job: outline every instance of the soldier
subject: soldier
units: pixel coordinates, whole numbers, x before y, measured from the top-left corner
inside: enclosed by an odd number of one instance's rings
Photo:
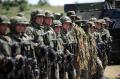
[[[88,22],[92,25],[90,29],[91,29],[91,34],[93,35],[94,39],[96,42],[96,51],[97,49],[96,53],[97,57],[96,66],[97,71],[96,69],[96,74],[95,74],[91,77],[95,78],[99,78],[103,76],[103,69],[102,62],[99,57],[98,55],[99,49],[97,45],[98,45],[101,40],[100,33],[98,32],[97,31],[95,24],[96,21],[92,21],[94,22]]]
[[[45,35],[43,36],[44,40],[44,43],[45,45],[50,47],[50,51],[52,51],[52,53],[50,53],[54,56],[55,56],[55,57],[51,57],[53,56],[50,56],[50,61],[48,62],[51,62],[47,65],[49,65],[48,72],[48,78],[52,79],[56,76],[52,76],[54,75],[53,72],[54,74],[54,69],[53,71],[55,62],[56,59],[56,51],[55,53],[54,48],[55,44],[54,41],[56,38],[56,34],[52,27],[53,23],[53,21],[54,17],[52,13],[48,11],[45,12],[44,26],[44,31]]]
[[[113,28],[111,19],[108,17],[104,17],[103,19],[105,20],[106,24],[105,28],[107,29],[112,28]]]
[[[61,18],[61,14],[59,13],[54,13],[54,18],[55,20],[59,20]]]
[[[8,29],[10,25],[10,21],[9,20],[6,16],[2,15],[0,15],[0,72],[1,70],[0,74],[0,78],[4,79],[8,79],[13,78],[11,74],[12,74],[13,66],[12,58],[11,43],[12,42],[10,37],[7,35]]]
[[[49,12],[45,12],[44,26],[44,31],[46,34],[44,37],[44,41],[45,45],[51,46],[53,48],[54,47],[54,43],[53,40],[55,39],[56,35],[53,29],[52,30],[53,18],[54,18],[53,14]]]
[[[56,34],[56,39],[54,40],[56,40],[54,48],[56,52],[57,50],[58,54],[63,54],[64,47],[63,46],[63,42],[61,38],[61,33],[60,35],[61,31],[62,23],[58,20],[53,20],[53,26],[52,27]]]
[[[82,20],[81,21],[82,17],[78,16],[76,16],[74,11],[70,11],[67,13],[71,13],[70,16],[71,17],[73,21],[73,25],[76,33],[77,42],[78,46],[77,49],[78,49],[76,53],[77,55],[76,54],[77,58],[76,56],[77,60],[77,69],[76,69],[78,73],[79,75],[80,73],[80,78],[83,79],[88,79],[89,78],[88,75],[89,75],[88,72],[88,64],[90,56],[88,50],[88,49],[86,45],[87,41],[85,32],[84,31],[81,27],[84,27],[86,25],[86,21]],[[77,79],[79,79],[78,77]]]
[[[68,11],[67,14],[67,16],[71,18],[72,22],[76,22],[75,21],[77,17],[75,13],[75,11]]]
[[[54,41],[54,49],[56,52],[58,56],[57,57],[57,62],[55,68],[56,66],[56,74],[55,72],[56,78],[54,79],[63,79],[64,77],[63,76],[63,72],[64,72],[62,68],[63,68],[63,62],[61,61],[63,61],[62,57],[64,56],[64,52],[63,41],[61,38],[61,33],[60,35],[61,31],[62,23],[58,20],[53,20],[53,24],[52,27],[56,34],[56,39]]]
[[[33,42],[36,43],[37,43],[41,46],[45,45],[44,44],[43,39],[44,32],[43,28],[44,28],[43,24],[45,13],[44,15],[44,11],[38,9],[36,10],[35,10],[31,12],[31,15],[30,24],[31,22],[30,27],[27,28],[26,33],[32,37],[33,37]]]
[[[11,31],[10,36],[12,39],[13,43],[13,47],[12,51],[14,51],[13,53],[13,57],[17,60],[15,61],[19,63],[15,63],[17,64],[15,67],[15,74],[14,72],[15,78],[18,78],[16,79],[20,78],[31,79],[36,78],[38,79],[39,77],[39,71],[37,66],[37,62],[34,50],[34,44],[32,42],[32,38],[25,33],[26,29],[29,24],[29,23],[25,17],[24,17],[14,16],[16,17],[12,17],[11,20]]]
[[[45,14],[43,10],[37,9],[35,11],[34,9],[31,13],[30,23],[30,27],[27,28],[26,33],[27,35],[32,37],[33,40],[32,41],[34,42],[35,46],[34,46],[36,57],[37,59],[40,72],[39,76],[40,74],[40,79],[44,79],[48,77],[46,75],[47,69],[46,71],[47,66],[46,61],[47,61],[45,55],[42,55],[41,50],[42,48],[43,50],[45,46],[43,36],[45,35],[44,30],[44,25],[43,25]]]
[[[114,21],[113,23],[109,17],[105,17],[104,19],[106,23],[105,22],[105,26],[104,24],[106,30],[110,33],[109,30],[111,28],[113,28]],[[112,41],[112,36],[110,36],[108,41],[107,48],[108,61],[108,64],[112,63],[109,61],[111,61],[110,54],[112,51],[111,43]]]
[[[61,20],[63,27],[62,25],[62,29],[61,33],[62,39],[64,43],[64,45],[65,51],[66,49],[70,51],[71,54],[75,55],[76,51],[75,53],[76,50],[76,47],[73,47],[76,45],[77,41],[74,28],[72,25],[72,22],[70,18],[66,16],[62,16],[64,17],[61,17],[60,21]],[[76,71],[74,67],[75,66],[72,66],[72,72],[70,72],[69,70],[68,75],[70,79],[74,79],[76,75]],[[71,60],[74,60],[75,56],[74,58]],[[72,63],[72,65],[75,65],[73,63]]]
[[[0,51],[1,53],[3,53],[3,54],[6,57],[6,56],[8,57],[11,56],[11,54],[8,49],[9,49],[9,45],[7,46],[7,43],[9,43],[11,39],[10,39],[11,38],[6,35],[8,33],[8,29],[9,29],[10,23],[9,19],[5,16],[4,15],[0,15],[0,38],[1,38],[1,42],[0,42],[1,44],[0,45],[2,45],[2,41],[3,41],[3,44],[5,43],[6,44],[6,47],[5,48],[7,48],[7,49],[3,49],[4,50],[4,52],[3,51]],[[4,45],[3,45],[4,46]],[[2,55],[1,56],[2,56]]]
[[[102,59],[104,70],[105,68],[108,63],[108,59],[107,54],[111,52],[107,50],[110,50],[105,48],[110,48],[109,47],[109,45],[112,40],[111,41],[111,37],[108,29],[105,29],[105,27],[106,23],[104,19],[99,20],[101,21],[101,24],[99,32],[100,34],[101,40],[101,44],[104,46],[101,46],[105,49],[101,49],[103,50],[103,55]]]
[[[93,26],[93,22],[88,22],[85,28],[84,29],[86,33],[87,37],[87,45],[90,56],[89,64],[88,68],[89,70],[89,74],[92,76],[89,78],[93,78],[92,77],[96,72],[96,66],[97,58],[97,54],[96,43],[94,37],[91,33],[91,27]]]
[[[81,72],[81,79],[88,79],[89,78],[88,67],[89,64],[88,64],[90,57],[90,56],[87,45],[87,37],[85,31],[84,32],[83,28],[80,27],[86,27],[86,21],[78,19],[78,20],[75,21],[76,24],[78,24],[79,28],[75,28],[80,31],[78,32],[77,33],[78,37],[77,35],[79,45],[79,49],[80,49],[77,56],[78,56],[79,60],[78,61],[80,62],[78,62],[80,66]],[[85,21],[84,22],[84,23],[81,22]]]

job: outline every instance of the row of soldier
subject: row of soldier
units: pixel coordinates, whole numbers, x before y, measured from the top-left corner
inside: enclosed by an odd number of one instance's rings
[[[9,20],[6,16],[2,15],[0,17],[0,78],[3,79],[100,79],[103,75],[104,70],[107,64],[107,54],[111,51],[107,51],[106,47],[108,47],[110,42],[111,42],[111,38],[109,32],[107,28],[109,24],[110,20],[109,18],[101,19],[97,20],[96,18],[92,18],[82,25],[81,20],[82,22],[81,17],[77,16],[74,11],[69,11],[66,16],[64,15],[54,14],[54,16],[51,12],[40,10],[35,10],[31,12],[31,17],[29,23],[25,16],[22,16],[22,14],[18,14],[18,15],[13,17]]]

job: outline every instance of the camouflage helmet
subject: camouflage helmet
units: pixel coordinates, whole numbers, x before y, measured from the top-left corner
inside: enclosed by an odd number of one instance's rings
[[[54,13],[54,19],[59,20],[61,16],[61,13]]]
[[[103,18],[102,20],[102,24],[105,24],[106,26],[106,22]]]
[[[94,18],[90,18],[89,21],[96,22],[97,20],[97,18],[93,17]]]
[[[62,24],[66,22],[72,23],[71,19],[67,16],[62,16],[60,19],[60,20]]]
[[[54,16],[61,16],[61,13],[54,13]]]
[[[104,19],[100,19],[96,21],[98,22],[97,23],[103,24],[107,24],[106,23]]]
[[[25,15],[24,13],[20,12],[17,14],[17,16],[22,17],[26,16]]]
[[[67,16],[76,16],[75,11],[68,11],[67,14]]]
[[[60,20],[53,20],[53,28],[57,27],[58,26],[62,26],[62,22],[61,24]]]
[[[37,10],[33,10],[31,13],[31,17],[44,16],[45,16],[45,15],[44,11],[40,9],[35,9]]]
[[[15,25],[18,24],[23,24],[28,25],[29,23],[29,21],[24,17],[14,16],[16,17],[12,17],[11,19],[11,23]]]
[[[111,21],[109,17],[104,17],[103,19],[106,21],[111,22]]]
[[[78,23],[82,21],[84,21],[86,20],[82,20],[82,17],[80,16],[76,16],[76,18],[75,22]]]
[[[76,20],[82,20],[82,16],[76,16]]]
[[[75,23],[79,26],[81,27],[86,26],[86,25],[88,21],[86,20],[76,20]]]
[[[91,21],[88,21],[87,24],[90,24],[92,27],[95,26],[95,23]]]
[[[0,24],[10,24],[10,22],[7,16],[3,15],[0,15]]]
[[[54,17],[54,16],[50,11],[46,11],[45,13],[45,17],[55,18]]]

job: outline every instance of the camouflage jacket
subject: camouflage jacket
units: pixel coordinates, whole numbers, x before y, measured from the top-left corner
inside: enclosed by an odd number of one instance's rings
[[[38,43],[40,45],[44,45],[43,38],[44,32],[43,28],[45,27],[41,26],[38,26],[40,27],[31,26],[33,27],[28,27],[26,31],[26,34],[31,37],[32,37],[32,39],[34,43]]]
[[[50,46],[54,48],[54,40],[56,40],[56,34],[53,29],[49,26],[45,26],[44,29],[44,35],[43,36],[44,44]]]
[[[29,57],[35,57],[34,49],[33,46],[34,48],[34,43],[30,40],[32,40],[32,38],[28,36],[28,35],[24,33],[25,34],[21,34],[11,33],[10,36],[12,40],[14,49],[14,56],[21,54],[21,55]]]
[[[1,35],[0,36],[0,52],[1,56],[0,54],[1,57],[6,57],[7,55],[7,57],[12,55],[11,50],[11,44],[12,42],[10,37],[9,36]]]
[[[56,36],[56,40],[54,42],[54,48],[57,52],[59,54],[63,54],[64,49],[63,42],[62,37],[61,39],[61,34],[57,34]]]
[[[111,37],[109,31],[106,29],[101,29],[103,30],[99,30],[101,31],[99,32],[103,42],[107,43],[111,41]]]
[[[77,43],[76,36],[74,28],[72,28],[67,31],[62,30],[61,34],[63,42],[65,43],[63,44],[68,44]]]
[[[77,40],[78,46],[76,54],[77,58],[77,61],[81,69],[82,69],[86,68],[84,67],[87,66],[89,58],[90,57],[86,43],[87,43],[87,40],[86,35],[84,31],[81,27],[77,26],[74,27],[75,31]]]

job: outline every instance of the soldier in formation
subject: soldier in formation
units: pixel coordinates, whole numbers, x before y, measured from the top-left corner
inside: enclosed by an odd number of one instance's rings
[[[108,56],[110,52],[109,49],[105,49],[110,46],[111,38],[108,28],[110,24],[110,19],[106,17],[106,18],[102,19],[90,18],[89,20],[85,21],[79,16],[75,15],[75,11],[68,11],[66,15],[62,15],[61,13],[53,13],[49,11],[44,11],[39,9],[31,11],[31,14],[30,19],[30,23],[28,20],[23,14],[19,14],[15,16],[10,19],[3,15],[0,16],[0,72],[0,78],[5,79],[101,79],[103,75],[104,70],[106,67],[108,63]]]

